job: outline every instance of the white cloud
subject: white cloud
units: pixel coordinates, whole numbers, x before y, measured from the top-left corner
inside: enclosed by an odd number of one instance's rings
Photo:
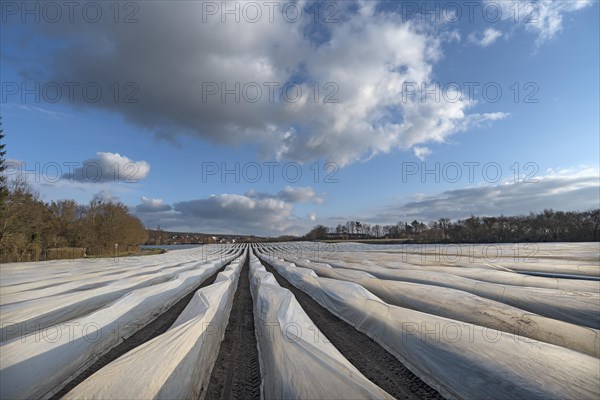
[[[259,192],[253,190],[249,191],[244,195],[250,198],[261,199],[275,199],[284,201],[290,203],[308,203],[323,204],[325,200],[321,197],[318,196],[312,187],[298,187],[286,186],[284,189],[275,194]]]
[[[317,204],[324,204],[324,199],[316,195],[315,190],[311,187],[295,187],[287,186],[277,194],[282,199],[289,202],[296,203],[300,202],[304,203],[313,202]]]
[[[310,213],[307,218],[297,217],[294,213],[294,203],[308,203],[321,204],[324,200],[315,194],[313,187],[292,187],[288,186],[275,194],[253,191],[249,191],[243,195],[233,194],[216,194],[204,198],[178,202],[170,206],[160,199],[153,199],[142,196],[141,203],[135,207],[135,213],[143,222],[147,226],[160,226],[165,230],[231,234],[239,233],[277,236],[283,234],[303,234],[307,232],[317,217],[316,213]]]
[[[429,155],[432,153],[432,150],[427,147],[414,146],[413,149],[415,156],[422,160],[423,160]]]
[[[563,19],[564,15],[578,11],[594,4],[592,0],[522,0],[508,1],[484,0],[489,3],[493,3],[502,9],[502,19],[516,23],[538,36],[536,42],[538,46],[551,39],[563,29]]]
[[[444,31],[440,32],[440,39],[449,43],[455,42],[460,43],[462,38],[458,29],[453,29],[455,30],[448,31]]]
[[[559,173],[552,172],[544,176],[540,176],[528,183],[520,182],[503,183],[496,185],[483,185],[452,190],[430,195],[421,195],[406,203],[391,205],[367,219],[381,223],[394,223],[400,220],[433,220],[443,217],[454,219],[465,218],[473,214],[481,216],[518,215],[541,211],[548,208],[564,211],[578,210],[582,211],[600,207],[600,171],[596,168],[563,170]]]
[[[271,198],[263,199],[255,199],[242,195],[226,194],[212,195],[204,199],[180,202],[173,205],[173,209],[179,214],[178,219],[181,224],[200,231],[221,233],[232,232],[240,232],[249,233],[266,232],[270,233],[277,232],[283,233],[294,225],[296,218],[292,215],[293,209],[291,204]]]
[[[600,169],[582,165],[578,167],[556,168],[549,168],[547,171],[546,177],[553,178],[574,178],[595,176],[600,178]]]
[[[171,206],[167,204],[161,199],[154,199],[143,196],[141,198],[141,204],[136,206],[136,210],[138,213],[149,212],[162,212],[171,210]]]
[[[139,88],[138,103],[120,104],[107,97],[93,104],[83,102],[84,106],[104,108],[121,114],[129,121],[164,138],[185,134],[227,145],[256,142],[263,157],[301,161],[324,158],[341,166],[398,148],[405,150],[430,141],[442,142],[451,135],[470,128],[469,101],[422,101],[402,98],[402,85],[408,82],[431,83],[434,67],[442,58],[441,43],[460,39],[458,33],[440,34],[426,22],[404,21],[399,13],[377,11],[376,3],[368,2],[340,3],[339,23],[321,25],[316,30],[311,15],[296,23],[290,23],[281,18],[281,9],[277,8],[273,23],[266,17],[255,23],[222,23],[220,14],[202,21],[203,2],[146,2],[141,7],[144,17],[131,26],[108,24],[87,25],[84,30],[65,23],[44,27],[44,35],[68,40],[63,50],[52,52],[46,65],[54,66],[47,81],[100,82],[108,87],[116,81],[135,81]],[[303,94],[297,102],[271,101],[266,83],[275,82],[282,86],[290,81],[298,81]],[[236,83],[240,84],[241,101],[237,102],[231,94],[222,101],[221,95],[207,96],[207,84],[232,89]],[[262,97],[256,102],[247,101],[242,88],[248,83],[261,88]],[[22,72],[34,75],[37,64]],[[489,114],[480,114],[477,120],[489,120]]]
[[[87,183],[96,183],[119,182],[134,183],[146,177],[150,170],[150,165],[145,161],[134,161],[117,153],[103,152],[97,152],[97,157],[92,159],[85,160],[83,163],[79,163],[72,171],[64,174],[62,178],[66,180]]]
[[[482,32],[484,33],[474,32],[468,35],[468,40],[473,43],[481,47],[486,47],[492,44],[499,38],[502,36],[502,32],[492,28],[487,28]]]

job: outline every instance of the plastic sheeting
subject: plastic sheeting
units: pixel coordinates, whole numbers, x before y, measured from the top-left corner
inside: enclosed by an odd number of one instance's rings
[[[139,273],[128,278],[117,281],[111,284],[87,290],[81,290],[4,306],[0,307],[1,314],[0,319],[2,326],[0,330],[0,341],[5,341],[42,327],[59,324],[87,314],[105,306],[134,290],[159,284],[175,279],[184,272],[196,270],[200,268],[210,268],[223,262],[217,261],[187,263],[177,268],[167,268],[155,273]]]
[[[600,292],[600,281],[594,281],[570,279],[547,277],[531,276],[509,271],[503,271],[472,267],[453,267],[434,265],[429,265],[421,267],[412,265],[410,268],[448,273],[482,281],[507,285],[544,288],[549,289],[556,289],[566,291],[580,291],[596,293]],[[396,268],[409,268],[409,266],[402,263],[393,262],[371,261],[371,263],[387,267]],[[579,271],[572,271],[576,273]]]
[[[598,359],[572,350],[515,335],[387,304],[364,288],[354,283],[317,277],[313,270],[297,267],[280,259],[269,259],[277,270],[294,285],[307,293],[323,306],[371,337],[391,352],[418,376],[446,397],[509,399],[516,398],[539,399],[579,399],[598,398],[600,394],[600,375]]]
[[[136,348],[101,369],[77,386],[63,398],[68,399],[195,399],[204,397],[227,325],[240,272],[245,260],[245,256],[233,262],[217,276],[215,283],[198,291],[176,321],[168,331]]]
[[[254,303],[255,326],[258,340],[262,380],[261,391],[264,399],[362,399],[367,398],[392,399],[387,393],[364,377],[334,346],[327,342],[325,336],[314,325],[290,291],[279,286],[272,275],[268,273],[256,258],[251,257],[251,286]]]
[[[0,398],[36,398],[48,396],[57,391],[75,375],[109,350],[134,333],[178,301],[207,278],[237,256],[230,256],[222,261],[211,263],[200,268],[178,274],[176,278],[167,282],[135,290],[130,292],[113,303],[82,317],[11,340],[0,345]]]
[[[596,329],[600,329],[600,297],[599,293],[581,292],[571,292],[559,290],[504,285],[476,280],[437,271],[396,269],[388,268],[375,265],[365,265],[357,263],[332,263],[331,266],[355,269],[367,272],[381,279],[396,280],[449,288],[465,291],[486,298],[507,304],[520,309],[551,318]]]
[[[162,283],[176,278],[178,274],[199,268],[205,268],[222,260],[229,249],[223,248],[221,253],[217,255],[194,251],[175,251],[174,254],[163,255],[163,263],[157,265],[154,261],[140,260],[133,265],[122,262],[100,269],[84,260],[72,261],[70,267],[76,278],[68,282],[41,286],[36,289],[23,290],[1,295],[0,318],[0,343],[7,340],[50,325],[55,325],[87,314],[103,307],[133,290]],[[55,274],[46,270],[48,265],[39,265],[39,281],[45,284],[45,276]],[[202,258],[182,260],[182,254],[190,257],[199,256]],[[13,289],[21,285],[12,285],[1,289]],[[89,272],[79,275],[82,269]]]
[[[354,255],[359,257],[363,255],[368,256],[359,263],[363,265],[371,265],[387,267],[392,269],[409,270],[434,271],[452,274],[482,281],[507,285],[553,289],[568,291],[579,291],[597,293],[600,291],[600,281],[594,280],[585,280],[569,279],[547,276],[532,276],[516,272],[506,269],[499,270],[495,269],[485,268],[476,263],[459,266],[448,266],[441,262],[437,264],[430,263],[424,264],[413,264],[402,261],[393,260],[388,254],[382,253],[360,253]],[[351,258],[346,256],[343,261],[328,259],[319,261],[337,263],[343,266],[345,262],[352,263]],[[577,269],[573,269],[570,274],[577,275],[579,271]],[[431,262],[434,257],[429,257]]]
[[[440,264],[451,266],[471,268],[473,267],[504,271],[524,271],[596,277],[600,277],[599,242],[573,243],[521,243],[469,244],[393,244],[389,245],[354,243],[350,242],[323,244],[325,243],[295,242],[296,243],[274,244],[269,247],[276,255],[285,258],[284,253],[302,258],[314,258],[326,261],[331,259],[350,261],[401,262],[416,266],[426,266]]]
[[[181,272],[193,268],[202,262],[194,261],[189,261],[182,263],[168,263],[148,265],[140,265],[136,268],[126,267],[118,271],[104,270],[86,274],[82,280],[80,276],[75,280],[45,287],[5,294],[2,295],[2,305],[5,305],[45,298],[51,296],[66,294],[77,291],[88,290],[125,281],[129,279],[140,278],[162,273],[175,272]],[[78,268],[75,264],[73,268]]]
[[[162,254],[138,257],[100,258],[51,261],[32,263],[22,263],[4,264],[0,270],[0,301],[2,305],[44,297],[51,296],[75,290],[86,290],[96,285],[107,284],[130,277],[153,273],[180,270],[184,267],[232,255],[235,248],[228,245],[220,245],[216,248],[210,245],[205,245],[196,248],[170,251],[166,254]]]
[[[133,272],[142,271],[156,267],[170,267],[193,260],[198,261],[204,261],[232,255],[241,248],[237,245],[219,244],[221,245],[204,245],[193,248],[180,250],[171,250],[164,254],[160,254],[144,256],[132,256],[113,258],[92,258],[20,263],[5,263],[0,270],[0,295],[3,301],[5,296],[14,293],[32,292],[46,288],[59,288],[56,293],[60,293],[60,287],[66,283],[80,283],[87,284],[87,280],[102,276],[110,276]]]
[[[384,280],[376,278],[368,272],[338,268],[332,268],[328,265],[292,259],[297,265],[314,270],[319,276],[357,283],[385,301],[391,304],[482,326],[546,342],[579,351],[600,358],[600,336],[597,330],[576,325],[526,312],[520,309],[459,290],[407,282]]]

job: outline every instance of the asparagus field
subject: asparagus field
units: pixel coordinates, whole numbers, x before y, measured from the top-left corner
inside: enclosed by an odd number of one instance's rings
[[[135,258],[89,259],[4,264],[0,270],[0,398],[5,399],[53,398],[78,399],[150,399],[313,398],[508,399],[597,399],[600,395],[600,260],[598,243],[503,245],[384,245],[351,243],[333,244],[293,242],[289,243],[208,245]]]

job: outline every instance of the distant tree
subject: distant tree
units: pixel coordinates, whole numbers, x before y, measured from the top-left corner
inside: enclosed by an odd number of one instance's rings
[[[388,225],[386,226],[388,234],[387,233],[390,238],[399,238],[399,235],[400,231],[397,225]]]
[[[63,247],[76,247],[81,245],[81,238],[78,233],[79,227],[80,208],[74,200],[62,200],[57,202],[53,201],[48,205],[48,236],[49,246],[54,248]]]
[[[11,182],[3,206],[3,217],[0,221],[0,248],[2,252],[1,257],[3,261],[33,261],[38,260],[46,240],[48,228],[47,223],[47,210],[44,203],[40,201],[37,194],[29,184],[24,175],[17,175]]]
[[[380,237],[382,232],[381,227],[379,224],[377,224],[373,226],[372,232],[375,237],[378,238]]]
[[[91,201],[84,218],[84,224],[85,228],[84,235],[86,247],[90,250],[90,254],[111,254],[114,248],[115,243],[119,243],[119,248],[125,250],[135,250],[139,244],[145,242],[147,238],[147,232],[143,225],[139,219],[129,214],[127,207],[120,203],[113,203],[95,199]]]
[[[327,238],[328,228],[322,225],[316,225],[305,237],[309,240],[316,240],[323,239]]]
[[[5,136],[3,132],[2,119],[0,115],[0,201],[4,201],[8,193],[8,188],[7,177],[5,176],[5,172],[7,167],[5,157],[6,153],[4,140]]]
[[[441,232],[441,236],[442,240],[444,240],[448,238],[450,228],[451,224],[450,219],[446,218],[440,218],[438,221],[438,228]]]
[[[5,221],[7,209],[6,201],[9,193],[7,179],[5,173],[7,166],[6,167],[5,157],[6,153],[4,139],[5,136],[3,132],[1,115],[0,118],[0,221]],[[0,225],[0,245],[2,242],[3,230]],[[4,223],[0,222],[2,225]]]
[[[586,213],[586,218],[590,221],[591,235],[588,236],[591,236],[593,241],[600,241],[600,209],[596,209],[590,211]]]

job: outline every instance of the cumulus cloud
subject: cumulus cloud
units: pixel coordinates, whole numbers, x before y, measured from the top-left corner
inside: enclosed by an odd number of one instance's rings
[[[486,185],[450,190],[441,193],[430,195],[422,195],[407,203],[396,205],[391,205],[381,212],[375,214],[371,219],[376,222],[383,222],[394,223],[400,220],[416,219],[427,220],[433,220],[443,217],[454,219],[466,218],[472,215],[495,216],[502,215],[520,215],[532,212],[538,212],[548,208],[565,211],[574,210],[586,210],[599,207],[600,201],[600,172],[596,169],[587,169],[579,171],[565,170],[558,172],[552,171],[548,175],[536,178],[530,182],[507,183],[496,185]]]
[[[70,172],[63,174],[62,178],[66,180],[88,183],[95,183],[120,182],[133,183],[146,177],[150,170],[150,165],[145,161],[134,161],[117,153],[103,152],[97,152],[97,157],[86,160],[82,163],[80,163]]]
[[[278,235],[286,233],[303,234],[310,228],[310,221],[316,220],[316,213],[309,214],[307,219],[297,217],[294,213],[294,203],[308,203],[321,204],[324,200],[317,195],[312,187],[292,187],[288,186],[274,194],[254,191],[249,191],[243,195],[235,194],[216,194],[200,199],[178,202],[170,206],[160,199],[153,199],[142,196],[142,203],[136,206],[135,212],[147,226],[155,226],[159,225],[165,229],[180,231],[189,231],[213,233],[237,233],[271,235]]]
[[[424,21],[404,21],[400,13],[392,10],[381,11],[371,2],[339,2],[338,24],[314,24],[312,14],[308,13],[299,22],[291,23],[282,18],[283,3],[275,7],[272,22],[266,9],[258,22],[245,21],[221,23],[221,14],[206,15],[203,2],[140,2],[139,22],[134,24],[67,24],[48,24],[40,27],[47,37],[63,41],[59,50],[48,49],[49,81],[97,82],[108,88],[116,82],[134,82],[139,89],[134,103],[115,102],[112,96],[104,96],[96,103],[76,99],[82,105],[107,109],[121,114],[128,121],[160,137],[175,140],[176,135],[185,134],[222,144],[257,143],[261,157],[305,162],[320,158],[335,162],[341,166],[398,148],[408,150],[417,144],[444,141],[447,137],[470,127],[470,122],[490,120],[488,114],[470,115],[468,100],[452,102],[403,98],[402,89],[406,82],[431,83],[434,67],[442,58],[441,44],[446,40]],[[37,64],[21,71],[29,76],[35,76]],[[284,93],[282,89],[292,82],[297,84]],[[236,93],[223,96],[225,89]],[[451,38],[458,39],[457,32]]]
[[[482,33],[474,32],[468,35],[468,40],[473,43],[481,47],[486,47],[492,44],[499,38],[502,36],[502,32],[492,28],[487,28]]]
[[[293,208],[291,204],[272,198],[258,199],[236,194],[221,194],[202,199],[174,203],[173,208],[178,214],[178,218],[185,225],[198,228],[206,231],[223,233],[232,232],[257,233],[271,233],[278,232],[282,233],[293,226],[296,219],[293,215]]]
[[[308,214],[308,216],[309,220],[314,222],[315,221],[317,220],[317,214],[314,212],[312,212]]]
[[[141,198],[141,204],[136,206],[136,211],[140,213],[149,213],[162,212],[171,210],[171,206],[167,204],[161,199],[154,199],[143,196]]]

